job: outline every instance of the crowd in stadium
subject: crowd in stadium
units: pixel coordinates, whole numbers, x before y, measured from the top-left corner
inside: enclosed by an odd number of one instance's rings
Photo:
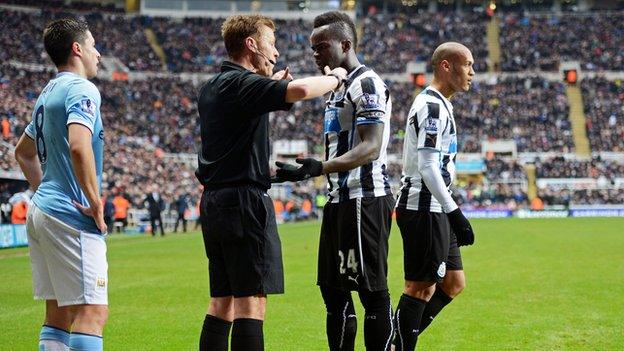
[[[155,183],[172,202],[178,192],[197,194],[199,185],[195,179],[193,167],[181,162],[170,162],[165,153],[195,153],[198,142],[196,99],[197,86],[176,78],[125,81],[95,80],[102,95],[102,113],[106,129],[105,186],[125,194],[134,206],[141,206],[144,185]],[[458,122],[461,152],[480,152],[482,140],[514,139],[519,152],[573,152],[574,148],[564,84],[535,77],[506,77],[473,83],[471,91],[453,97],[454,113]],[[98,12],[82,12],[95,35],[97,48],[103,55],[116,57],[132,71],[159,71],[215,73],[226,54],[220,36],[221,19],[196,18],[179,20],[141,16],[129,17],[101,7]],[[501,17],[502,70],[554,69],[561,59],[579,59],[586,70],[623,69],[623,21],[603,20],[600,15],[547,17],[511,14]],[[398,72],[410,61],[426,59],[433,47],[443,41],[458,37],[473,50],[476,71],[487,71],[486,18],[481,14],[457,14],[441,13],[424,16],[376,13],[364,17],[358,52],[364,62],[379,72]],[[0,64],[0,115],[3,142],[0,146],[0,166],[4,171],[17,170],[10,145],[14,145],[30,119],[32,106],[43,85],[54,73]],[[596,78],[581,81],[587,119],[587,132],[593,151],[624,151],[624,87],[622,82]],[[1,9],[0,62],[14,61],[49,65],[40,37],[46,21],[69,14],[58,10],[57,1],[40,11],[27,12]],[[527,179],[522,166],[514,161],[488,160],[485,181],[460,184],[454,194],[463,204],[474,207],[501,207],[513,209],[528,205],[527,194],[519,184]],[[322,155],[324,151],[322,135],[324,101],[317,99],[298,104],[292,111],[274,113],[271,117],[271,139],[307,140],[309,154]],[[316,72],[309,46],[310,21],[301,20],[277,20],[277,46],[281,53],[278,69],[287,63],[296,77]],[[623,176],[622,164],[597,159],[579,161],[556,158],[536,161],[538,178],[604,177],[610,180]],[[401,157],[406,119],[415,92],[413,83],[387,81],[393,101],[392,129],[388,153]],[[615,202],[624,196],[621,190],[579,191],[571,192],[542,189],[540,196],[546,204]],[[164,65],[149,43],[144,29],[152,29],[165,55]],[[395,162],[387,166],[392,183],[399,185],[401,165]],[[305,184],[294,193],[322,190]],[[77,10],[92,9],[78,4]]]
[[[469,93],[458,95],[454,100],[455,115],[460,123],[459,145],[464,152],[480,152],[480,141],[492,139],[510,139],[515,141],[520,152],[531,151],[545,151],[572,152],[574,147],[568,116],[569,108],[563,83],[547,81],[536,77],[527,78],[507,77],[493,82],[475,83]]]
[[[605,160],[598,158],[594,158],[590,160],[567,160],[562,157],[555,157],[550,159],[540,160],[536,160],[537,178],[598,178],[603,177],[610,180],[620,177],[624,174],[624,164],[613,161]]]
[[[590,143],[593,150],[607,151],[624,152],[624,81],[620,80],[608,81],[602,77],[597,79],[583,80],[581,83],[582,92],[584,97],[584,107],[586,116],[587,132]]]
[[[624,70],[624,53],[621,48],[624,47],[624,14],[618,13],[606,14],[602,13],[555,15],[532,15],[512,13],[504,16],[501,21],[501,28],[500,39],[502,51],[502,57],[501,70],[506,71],[543,70],[556,71],[561,61],[580,61],[582,69],[590,71],[607,70]]]
[[[127,17],[121,14],[101,12],[85,12],[81,14],[88,23],[96,38],[96,48],[102,53],[116,57],[131,70],[146,71],[160,70],[161,65],[160,60],[150,46],[144,32],[146,18],[140,17]],[[5,49],[0,52],[0,61],[5,62],[12,60],[28,63],[50,64],[49,59],[45,53],[41,37],[45,24],[54,19],[75,16],[75,13],[57,10],[44,10],[33,12],[28,12],[0,9],[0,16],[4,19],[0,23],[0,30],[3,34],[0,38],[0,45]]]
[[[419,16],[403,14],[379,14],[368,16],[363,19],[360,53],[363,57],[364,62],[376,62],[375,69],[380,72],[403,72],[406,65],[409,61],[427,61],[430,54],[436,46],[443,42],[453,39],[461,38],[461,42],[470,47],[475,59],[474,69],[478,72],[487,71],[487,45],[485,40],[486,32],[486,17],[482,14],[466,14],[451,16],[445,13],[437,13],[424,16]],[[392,33],[391,37],[388,33]]]
[[[502,71],[557,70],[561,61],[579,60],[584,70],[624,70],[624,54],[620,48],[624,45],[624,14],[601,14],[525,15],[510,13],[500,18],[502,59],[501,67]],[[145,29],[152,29],[166,56],[167,69],[172,72],[199,72],[214,73],[225,56],[225,48],[220,40],[220,26],[224,19],[202,18],[186,18],[182,20],[144,16],[128,17],[113,11],[93,11],[99,8],[78,3],[75,8],[90,23],[100,51],[118,57],[130,70],[145,71],[159,71],[163,68],[160,58],[154,53],[145,34]],[[377,72],[403,72],[408,61],[426,61],[429,52],[438,44],[447,40],[460,38],[463,43],[472,48],[476,72],[484,72],[488,69],[486,30],[487,17],[482,13],[449,14],[442,12],[425,16],[375,13],[362,18],[363,30],[359,45],[359,54],[364,62],[375,62]],[[25,62],[47,63],[39,36],[45,24],[51,19],[69,15],[66,7],[56,7],[53,2],[40,11],[28,12],[0,9],[0,15],[5,19],[0,25],[3,47],[11,49],[0,55],[0,59],[13,59]],[[310,73],[316,70],[310,58],[309,39],[312,23],[301,19],[291,20],[276,20],[278,49],[282,53],[281,61],[290,65],[293,72]]]
[[[560,189],[549,189],[548,188],[539,190],[538,195],[546,205],[558,205],[562,206],[579,205],[600,205],[604,204],[609,205],[621,205],[624,201],[624,189],[582,189],[578,190]]]

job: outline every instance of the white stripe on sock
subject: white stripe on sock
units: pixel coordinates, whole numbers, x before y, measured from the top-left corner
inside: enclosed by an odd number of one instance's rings
[[[341,350],[343,346],[345,332],[346,328],[346,324],[347,318],[346,312],[348,308],[349,302],[347,301],[344,308],[342,316],[343,316],[343,321],[341,335],[339,347]]]

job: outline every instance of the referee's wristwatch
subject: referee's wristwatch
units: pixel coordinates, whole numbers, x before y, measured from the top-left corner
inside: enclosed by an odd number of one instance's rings
[[[337,90],[341,88],[345,82],[345,80],[336,74],[332,73],[330,73],[326,75],[335,77],[338,81],[338,85],[332,90]]]

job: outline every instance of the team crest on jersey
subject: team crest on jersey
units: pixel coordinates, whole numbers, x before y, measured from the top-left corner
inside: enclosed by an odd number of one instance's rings
[[[106,288],[106,278],[102,277],[97,277],[96,283],[96,287],[98,290],[102,290]]]
[[[378,109],[381,107],[379,101],[379,95],[375,94],[371,94],[365,93],[362,96],[363,108],[366,109]]]
[[[438,127],[439,119],[431,118],[427,118],[426,120],[425,131],[428,133],[437,134],[439,129]]]
[[[96,104],[90,99],[84,99],[80,101],[80,107],[83,112],[89,115],[94,117],[95,115]]]
[[[446,271],[446,263],[444,262],[442,262],[439,267],[437,271],[437,275],[441,278],[445,277]]]

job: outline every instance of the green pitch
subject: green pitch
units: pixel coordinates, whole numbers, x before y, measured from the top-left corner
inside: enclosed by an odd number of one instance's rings
[[[426,350],[620,350],[624,342],[623,322],[624,310],[624,219],[597,218],[593,219],[473,220],[477,236],[476,246],[463,249],[468,288],[444,310],[420,339],[419,348]],[[208,299],[207,265],[201,236],[197,233],[153,238],[149,237],[113,236],[108,240],[110,316],[105,332],[105,349],[110,350],[197,350],[198,338]],[[280,226],[286,276],[286,295],[270,297],[265,332],[266,350],[325,350],[324,309],[315,281],[319,222]],[[35,350],[43,315],[43,302],[32,301],[30,268],[26,248],[0,250],[0,350]],[[395,225],[391,238],[389,283],[395,306],[402,289],[402,251],[399,233]],[[363,350],[361,307],[358,311],[358,350]]]

